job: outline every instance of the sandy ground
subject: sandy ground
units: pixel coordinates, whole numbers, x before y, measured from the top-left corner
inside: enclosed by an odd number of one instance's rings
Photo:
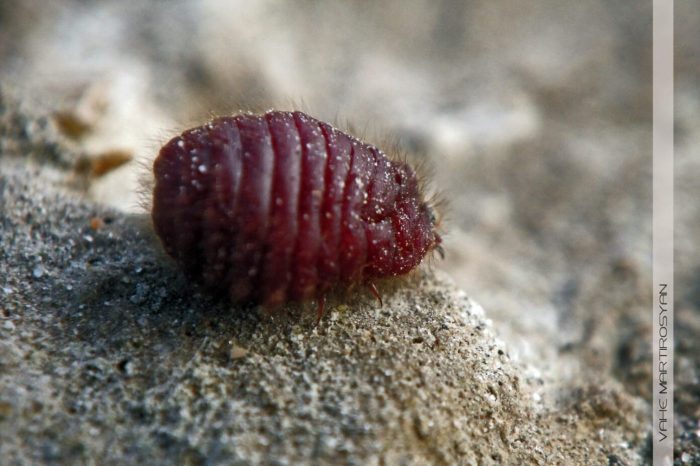
[[[0,372],[0,447],[18,462],[128,462],[149,458],[156,462],[309,462],[479,464],[643,464],[649,457],[651,255],[651,4],[623,7],[608,1],[382,2],[224,2],[209,0],[146,5],[136,2],[28,2],[0,5],[1,163],[3,268],[0,299],[4,357]],[[301,108],[320,118],[333,121],[390,150],[398,146],[412,161],[428,166],[434,186],[445,199],[446,257],[395,288],[384,312],[353,296],[318,329],[265,319],[250,311],[225,312],[227,306],[189,289],[150,236],[139,199],[139,182],[160,144],[180,130],[218,114],[273,108]],[[677,334],[676,455],[680,464],[700,464],[700,410],[698,336],[700,329],[699,253],[693,241],[700,227],[698,54],[700,13],[681,3],[677,5],[676,264]],[[93,217],[112,221],[93,231]],[[229,353],[239,346],[249,351],[239,359]]]

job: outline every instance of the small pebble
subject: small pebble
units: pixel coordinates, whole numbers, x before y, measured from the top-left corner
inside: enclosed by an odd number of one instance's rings
[[[99,217],[94,217],[90,219],[89,224],[91,229],[96,231],[101,229],[105,226],[105,222]]]
[[[9,320],[8,320],[3,324],[3,328],[6,330],[10,331],[14,331],[15,330],[15,326],[13,322]]]
[[[123,365],[123,371],[126,376],[133,376],[134,374],[134,366],[133,362],[129,361],[126,361]]]
[[[248,354],[248,350],[242,347],[234,345],[231,349],[230,356],[232,360],[240,359],[244,357]]]

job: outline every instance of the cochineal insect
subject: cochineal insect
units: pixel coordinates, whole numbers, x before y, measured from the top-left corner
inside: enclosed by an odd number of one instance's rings
[[[273,308],[288,301],[318,300],[318,317],[322,315],[326,293],[335,288],[363,284],[381,301],[374,283],[378,279],[406,274],[417,266],[430,250],[442,251],[434,213],[420,191],[416,174],[406,163],[390,159],[381,150],[301,112],[270,111],[262,115],[245,114],[217,118],[202,126],[187,130],[164,145],[154,163],[155,181],[152,208],[153,224],[166,252],[176,260],[187,275],[211,289],[226,294],[235,302],[250,302]]]

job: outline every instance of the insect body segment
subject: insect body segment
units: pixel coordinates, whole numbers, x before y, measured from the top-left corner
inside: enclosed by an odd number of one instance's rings
[[[440,247],[431,210],[421,196],[415,174],[406,164],[390,160],[383,152],[301,112],[272,111],[260,116],[244,115],[218,118],[205,125],[186,131],[163,146],[154,164],[155,183],[152,216],[156,231],[166,250],[183,268],[186,273],[210,288],[224,292],[235,301],[247,301],[273,306],[286,302],[322,298],[331,288],[359,283],[371,284],[374,279],[405,274],[417,266],[428,251]]]

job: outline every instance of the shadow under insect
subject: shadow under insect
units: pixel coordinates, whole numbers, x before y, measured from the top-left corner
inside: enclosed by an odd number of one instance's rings
[[[231,304],[228,300],[205,293],[180,272],[172,261],[163,254],[142,216],[118,217],[99,231],[78,231],[73,241],[76,245],[60,279],[54,285],[52,305],[61,321],[60,331],[56,331],[55,338],[82,342],[91,348],[91,352],[105,355],[127,350],[136,352],[158,350],[177,352],[199,346],[205,338],[228,340],[234,338],[245,338],[242,334],[258,325],[260,318],[255,309],[249,306]]]

